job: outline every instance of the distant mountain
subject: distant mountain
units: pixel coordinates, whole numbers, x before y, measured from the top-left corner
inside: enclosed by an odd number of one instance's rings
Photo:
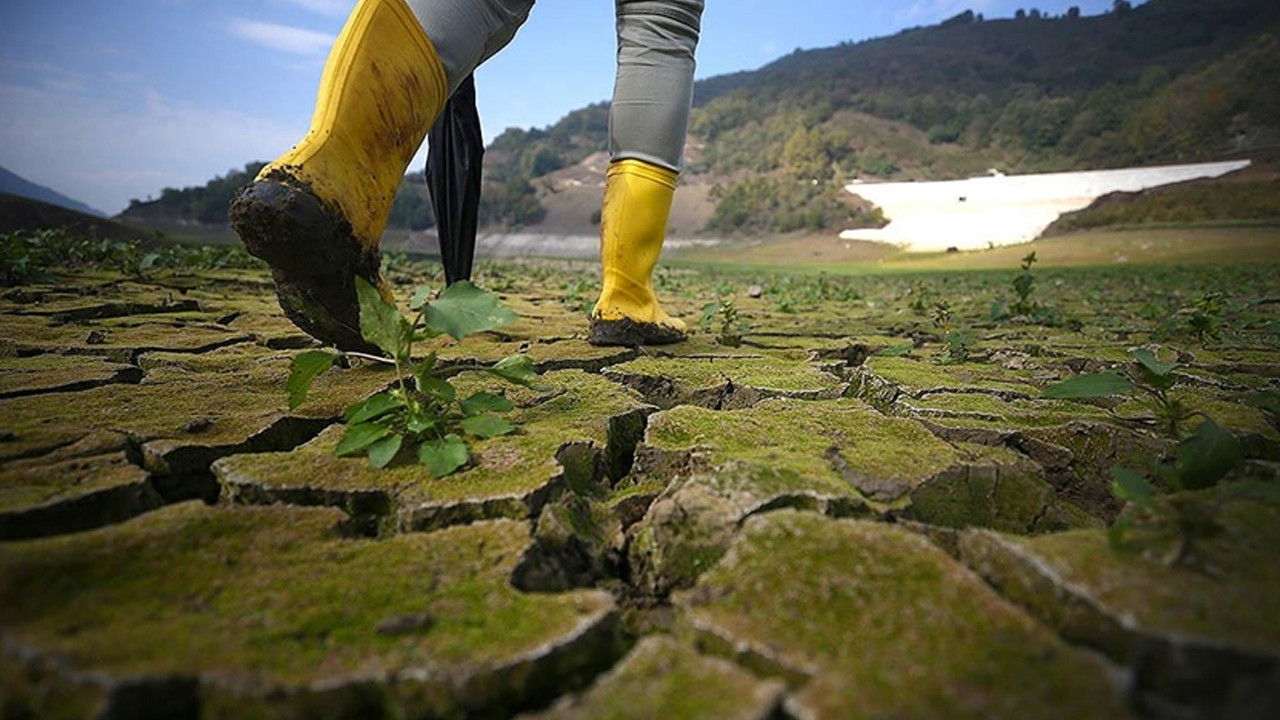
[[[40,201],[46,203],[63,207],[77,212],[100,217],[106,217],[106,213],[100,211],[51,189],[32,182],[0,166],[0,192],[3,192]]]
[[[63,229],[76,235],[106,239],[156,241],[159,237],[154,231],[133,226],[97,215],[93,215],[23,196],[0,192],[0,236],[8,233]]]
[[[850,179],[931,180],[961,178],[996,168],[1009,173],[1063,171],[1210,159],[1280,145],[1280,3],[1275,0],[1152,0],[1136,7],[1118,0],[1110,13],[1084,17],[1076,7],[1057,17],[1030,9],[1008,19],[990,19],[969,10],[935,26],[907,29],[893,36],[792,53],[759,69],[698,81],[684,173],[677,196],[678,236],[793,231],[822,232],[881,223],[884,219],[842,189]],[[608,127],[608,104],[598,103],[573,111],[548,128],[508,129],[486,149],[481,221],[491,231],[519,228],[535,233],[589,235],[596,231]],[[166,189],[157,202],[133,202],[121,219],[140,221],[154,216],[185,223],[223,223],[232,192],[260,167],[254,164],[198,188]],[[403,182],[389,228],[427,228],[433,225],[420,171]]]
[[[843,223],[831,202],[850,178],[922,180],[960,178],[995,167],[1010,173],[1113,167],[1210,158],[1280,143],[1280,3],[1275,0],[1153,0],[1137,7],[1121,0],[1110,13],[1084,17],[1076,7],[1059,17],[1028,10],[1011,19],[988,19],[969,10],[935,26],[907,29],[894,36],[793,53],[755,71],[710,78],[696,84],[685,184],[704,182],[718,187],[708,228],[715,232],[817,230]],[[602,105],[575,111],[547,129],[510,130],[495,140],[485,171],[507,188],[530,182],[544,204],[558,201],[540,187],[542,174],[573,165],[605,147],[607,126]],[[797,182],[815,189],[800,193]]]

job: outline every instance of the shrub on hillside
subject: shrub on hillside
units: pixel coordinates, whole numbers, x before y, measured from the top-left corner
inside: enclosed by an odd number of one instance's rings
[[[754,177],[713,189],[712,198],[717,203],[715,211],[707,226],[708,231],[730,234],[742,232],[788,232],[801,230],[816,231],[832,228],[881,227],[886,222],[879,208],[859,208],[837,183],[778,177]]]

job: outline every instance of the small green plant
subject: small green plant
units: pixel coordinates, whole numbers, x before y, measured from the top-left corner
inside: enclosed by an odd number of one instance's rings
[[[1183,337],[1192,337],[1202,345],[1223,340],[1223,331],[1228,325],[1226,314],[1226,302],[1222,292],[1210,291],[1196,296],[1187,304],[1181,307],[1171,316],[1165,317],[1156,330],[1155,335],[1162,338]]]
[[[432,301],[425,287],[417,291],[409,307],[416,313],[411,321],[365,280],[356,278],[361,333],[365,340],[385,352],[388,358],[322,350],[304,352],[295,357],[286,386],[291,410],[304,402],[313,380],[346,354],[395,365],[397,380],[392,388],[346,408],[346,430],[336,449],[337,456],[367,455],[373,467],[384,468],[404,450],[416,447],[417,460],[436,477],[444,477],[465,466],[471,457],[464,437],[486,439],[514,433],[516,426],[494,414],[513,410],[513,404],[504,396],[481,392],[459,399],[456,387],[439,372],[434,351],[415,361],[412,357],[413,342],[448,335],[456,340],[514,322],[517,315],[498,303],[497,297],[463,280],[450,286]],[[515,384],[532,385],[536,376],[528,356],[513,355],[484,370]]]
[[[1012,314],[1019,316],[1032,316],[1036,311],[1039,305],[1031,299],[1035,287],[1036,279],[1032,271],[1032,266],[1038,261],[1034,251],[1025,255],[1021,262],[1021,272],[1012,282],[1016,298],[1011,307]]]
[[[579,277],[571,280],[562,286],[565,293],[562,303],[583,315],[590,315],[595,304],[594,298],[597,291],[598,285],[593,279]]]
[[[751,328],[750,324],[742,320],[732,299],[728,298],[705,305],[699,324],[703,329],[710,329],[718,324],[716,342],[722,345],[733,347],[741,345],[743,337]]]
[[[1195,541],[1217,533],[1216,515],[1224,503],[1251,496],[1280,501],[1280,485],[1256,481],[1240,482],[1208,502],[1186,492],[1212,488],[1239,466],[1245,456],[1241,441],[1202,412],[1194,411],[1168,394],[1177,380],[1171,375],[1178,363],[1161,363],[1150,349],[1134,350],[1135,363],[1128,369],[1129,375],[1112,372],[1083,375],[1050,387],[1042,395],[1052,399],[1086,399],[1143,392],[1155,400],[1159,429],[1178,442],[1170,458],[1148,458],[1144,471],[1119,466],[1112,469],[1111,495],[1133,506],[1132,511],[1122,514],[1110,530],[1111,543],[1118,548],[1124,547],[1126,534],[1137,526],[1156,531],[1157,536],[1170,534],[1175,541],[1162,558],[1167,565],[1184,564],[1193,553]],[[1187,423],[1196,416],[1204,418],[1193,430],[1187,431]],[[1175,495],[1157,497],[1166,489]]]
[[[0,235],[0,285],[11,286],[53,280],[50,272],[53,268],[111,270],[139,278],[149,271],[162,268],[181,270],[209,270],[252,267],[261,264],[240,246],[200,246],[177,244],[154,244],[147,250],[141,241],[106,239],[76,234],[64,229],[41,229]]]
[[[1044,393],[1044,397],[1052,399],[1085,399],[1142,392],[1154,401],[1157,422],[1162,432],[1170,437],[1179,439],[1183,438],[1184,424],[1193,417],[1204,414],[1190,410],[1181,400],[1171,396],[1170,391],[1177,382],[1172,372],[1179,367],[1178,363],[1164,363],[1158,360],[1154,352],[1146,348],[1139,348],[1132,352],[1135,362],[1128,367],[1126,375],[1115,371],[1079,376],[1050,387]]]
[[[1113,547],[1124,549],[1129,532],[1135,529],[1152,530],[1157,541],[1171,536],[1173,540],[1161,557],[1162,563],[1171,566],[1187,564],[1194,556],[1196,541],[1216,535],[1220,530],[1216,517],[1226,504],[1245,499],[1257,499],[1280,504],[1280,483],[1249,478],[1239,479],[1208,496],[1191,492],[1213,488],[1239,467],[1244,457],[1243,447],[1236,437],[1209,418],[1205,418],[1194,431],[1179,442],[1172,457],[1162,462],[1151,459],[1143,471],[1122,467],[1113,468],[1112,495],[1132,506],[1110,527],[1109,536]],[[1161,489],[1167,489],[1174,494],[1162,496]]]
[[[967,362],[970,358],[970,353],[977,341],[976,337],[969,331],[953,328],[953,315],[949,302],[944,299],[935,302],[932,312],[933,323],[941,331],[943,341],[947,347],[946,352],[937,359],[940,364],[947,364]]]
[[[918,315],[926,315],[929,311],[931,307],[932,293],[927,285],[922,282],[916,282],[908,289],[907,293],[913,298],[909,304],[909,308]]]

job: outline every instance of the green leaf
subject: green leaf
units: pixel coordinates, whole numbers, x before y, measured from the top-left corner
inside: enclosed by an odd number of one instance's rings
[[[513,355],[504,359],[492,367],[488,371],[513,383],[532,388],[538,378],[530,357],[523,355]]]
[[[1144,348],[1140,348],[1133,351],[1133,355],[1138,362],[1146,369],[1157,376],[1164,377],[1168,375],[1172,370],[1178,366],[1178,362],[1168,363],[1161,363],[1150,349]]]
[[[400,397],[389,392],[383,392],[374,395],[364,401],[349,406],[345,414],[345,421],[349,424],[361,424],[379,417],[391,411],[405,406],[404,400]]]
[[[406,424],[406,430],[410,433],[416,435],[420,435],[436,428],[439,424],[438,419],[429,415],[417,414],[413,414],[408,420]]]
[[[484,439],[505,436],[515,431],[515,426],[506,420],[489,415],[479,415],[465,418],[461,423],[462,429],[469,434]]]
[[[401,448],[404,437],[393,433],[374,442],[367,449],[367,454],[372,465],[379,469],[385,468],[395,457]]]
[[[1149,480],[1143,475],[1131,469],[1120,467],[1112,468],[1113,482],[1110,490],[1116,498],[1130,502],[1145,508],[1155,508],[1154,492]]]
[[[1103,373],[1079,376],[1052,386],[1045,390],[1042,397],[1050,399],[1076,399],[1101,397],[1131,392],[1134,388],[1133,382],[1114,372]]]
[[[435,377],[426,377],[418,379],[419,385],[419,391],[440,403],[446,405],[453,402],[456,397],[456,390],[452,384],[446,380]]]
[[[409,305],[412,310],[417,311],[427,304],[430,299],[432,292],[430,288],[426,286],[419,287],[411,299]]]
[[[433,372],[437,361],[437,354],[433,351],[428,353],[426,357],[411,366],[411,370],[416,382],[420,388],[427,384],[434,376]]]
[[[716,316],[719,312],[721,307],[721,302],[713,302],[704,306],[702,315],[699,321],[699,326],[705,329],[710,328],[713,323]]]
[[[379,290],[358,275],[355,280],[359,305],[361,335],[365,340],[375,345],[394,358],[406,358],[409,351],[409,340],[412,332],[408,321],[404,319],[397,308],[384,300]]]
[[[1244,457],[1243,447],[1237,438],[1230,432],[1222,428],[1210,419],[1205,419],[1191,436],[1181,442],[1177,448],[1178,470],[1177,477],[1184,489],[1194,490],[1211,487],[1231,471]]]
[[[335,454],[340,457],[344,457],[360,453],[374,443],[392,433],[391,429],[382,425],[371,423],[365,423],[348,426],[342,438],[335,449]]]
[[[514,409],[514,404],[507,398],[503,396],[484,392],[478,392],[463,400],[460,404],[463,414],[469,417],[479,415],[486,412],[507,412]]]
[[[460,340],[470,335],[510,324],[518,320],[518,315],[500,304],[497,296],[481,289],[467,281],[459,281],[450,286],[434,301],[427,306],[426,326],[431,330],[448,334],[456,340]]]
[[[419,448],[419,460],[433,476],[439,478],[444,477],[456,471],[467,463],[469,456],[466,445],[462,438],[455,434],[450,434],[441,439],[422,444]]]
[[[286,390],[288,394],[288,407],[293,410],[304,402],[315,377],[329,369],[340,355],[328,351],[314,350],[301,353],[293,358],[289,377],[286,383]]]

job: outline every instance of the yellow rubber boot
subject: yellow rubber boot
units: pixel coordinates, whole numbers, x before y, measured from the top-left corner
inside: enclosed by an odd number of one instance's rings
[[[684,323],[667,315],[659,306],[652,284],[652,275],[663,245],[677,178],[677,172],[638,160],[622,160],[612,163],[608,171],[601,220],[601,255],[604,279],[602,293],[592,313],[589,342],[596,345],[648,345],[678,342],[686,338]]]
[[[360,0],[333,46],[323,74],[311,128],[299,144],[265,167],[253,183],[240,191],[231,208],[231,221],[250,252],[271,264],[281,307],[295,324],[320,340],[350,349],[371,349],[360,336],[354,278],[359,276],[388,292],[381,279],[378,245],[403,174],[448,97],[446,74],[433,46],[405,0]]]

